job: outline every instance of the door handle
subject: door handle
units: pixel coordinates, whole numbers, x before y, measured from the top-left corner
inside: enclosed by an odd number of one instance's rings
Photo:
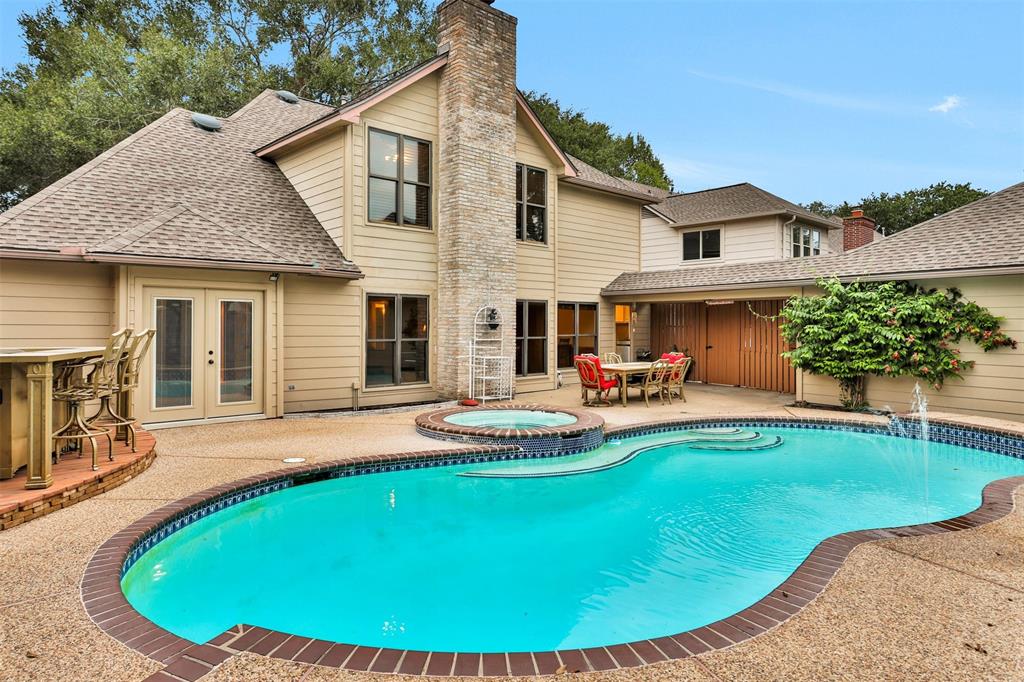
[[[714,347],[711,345],[706,345],[706,350],[711,349]]]

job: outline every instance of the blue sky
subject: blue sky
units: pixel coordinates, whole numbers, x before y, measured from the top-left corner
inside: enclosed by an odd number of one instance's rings
[[[942,181],[969,182],[994,191],[1024,178],[1024,2],[800,2],[649,2],[497,0],[495,6],[519,18],[519,83],[522,88],[543,91],[622,132],[642,131],[665,163],[679,190],[691,191],[748,180],[795,202],[855,200],[871,192],[898,191]],[[9,67],[22,58],[16,14],[43,4],[37,0],[0,0],[0,66]]]

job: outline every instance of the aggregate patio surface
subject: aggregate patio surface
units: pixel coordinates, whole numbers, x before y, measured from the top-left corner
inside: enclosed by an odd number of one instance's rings
[[[975,530],[870,543],[856,548],[822,595],[781,627],[732,648],[683,660],[611,672],[558,676],[589,681],[672,680],[1024,680],[1024,486],[1016,492],[1014,513]],[[149,470],[115,490],[0,534],[0,680],[140,680],[163,667],[120,644],[93,625],[80,602],[78,582],[93,551],[112,534],[162,504],[215,485],[283,467],[282,458],[299,455],[311,462],[357,455],[446,448],[449,444],[418,435],[413,428],[416,410],[390,414],[340,415],[334,418],[269,420],[158,430],[157,459]],[[639,402],[597,410],[611,426],[695,414],[824,415],[821,411],[785,407],[791,396],[739,389],[687,385],[689,402],[646,408]],[[242,653],[226,662],[202,680],[307,680],[394,681],[401,676],[352,673]],[[579,389],[571,388],[520,396],[522,401],[578,407]],[[1024,424],[964,418],[968,421],[1024,431]]]

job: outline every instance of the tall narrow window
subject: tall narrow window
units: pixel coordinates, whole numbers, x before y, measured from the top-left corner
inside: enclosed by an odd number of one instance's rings
[[[424,296],[370,295],[367,299],[365,384],[370,387],[427,382],[428,376],[429,300]]]
[[[517,164],[516,169],[516,202],[517,240],[524,241],[546,243],[547,239],[546,200],[546,193],[547,183],[545,170]]]
[[[183,407],[192,405],[193,383],[192,371],[193,299],[156,298],[155,305],[156,335],[155,339],[154,392],[154,408]]]
[[[794,225],[791,232],[792,238],[792,251],[793,257],[803,257],[821,254],[821,231],[817,228],[811,228],[806,226]]]
[[[597,354],[598,342],[598,313],[597,304],[587,303],[558,303],[557,321],[557,360],[559,368],[573,367],[573,356],[581,354]]]
[[[719,258],[721,254],[721,229],[710,229],[685,232],[683,236],[683,260],[686,261]]]
[[[431,184],[430,162],[431,154],[430,143],[407,136],[371,129],[369,133],[368,146],[369,177],[368,182],[367,216],[370,221],[429,228]]]
[[[547,373],[547,303],[543,301],[522,301],[517,301],[516,326],[516,375],[521,376]]]

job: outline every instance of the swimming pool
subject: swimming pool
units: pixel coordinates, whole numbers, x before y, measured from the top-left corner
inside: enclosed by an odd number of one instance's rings
[[[522,429],[564,426],[577,423],[577,417],[566,412],[531,409],[475,409],[453,413],[442,418],[446,422],[460,426],[481,427],[489,427],[499,429]]]
[[[597,455],[623,464],[579,475],[505,478],[461,476],[473,470],[551,466],[551,458],[431,467],[347,477],[295,486],[249,499],[193,521],[143,553],[125,573],[121,584],[128,601],[146,617],[178,635],[200,643],[240,622],[299,635],[368,646],[441,651],[540,651],[608,645],[678,633],[726,617],[759,600],[790,575],[822,539],[845,531],[937,521],[971,511],[980,504],[982,487],[994,480],[1024,473],[1024,460],[955,445],[894,438],[878,433],[757,426],[761,438],[782,438],[779,447],[749,450],[700,450],[678,443],[684,429],[612,441],[595,452],[557,458],[568,465]]]

